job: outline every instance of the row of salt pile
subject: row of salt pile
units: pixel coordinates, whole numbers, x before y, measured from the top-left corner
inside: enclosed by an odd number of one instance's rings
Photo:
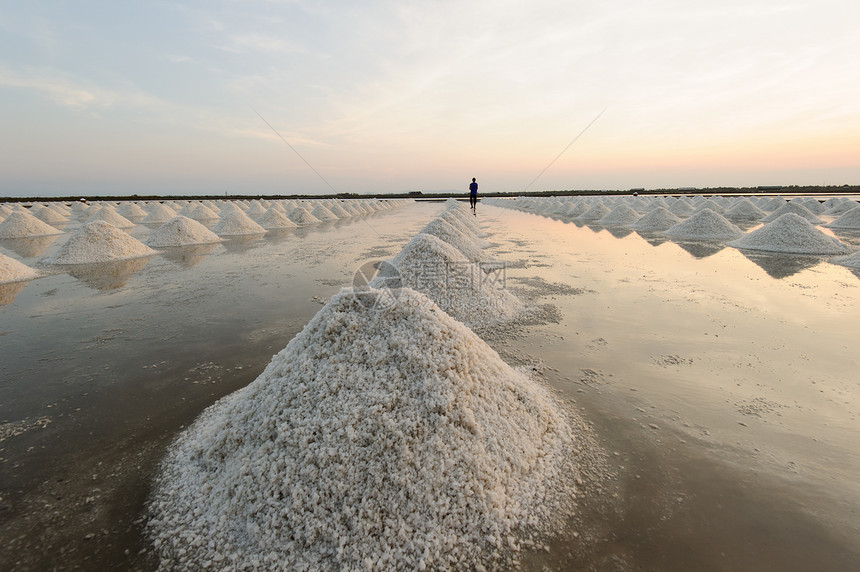
[[[477,223],[453,201],[391,260],[388,273],[377,276],[365,288],[340,290],[252,383],[209,407],[170,447],[153,488],[148,527],[164,569],[211,567],[219,569],[363,570],[477,570],[514,568],[519,550],[538,547],[543,536],[558,532],[571,515],[582,473],[578,455],[591,445],[571,427],[571,416],[538,382],[511,367],[465,324],[507,319],[522,306],[509,292],[498,296],[481,286],[487,258]],[[452,281],[435,272],[455,268]],[[481,305],[494,308],[479,314]]]

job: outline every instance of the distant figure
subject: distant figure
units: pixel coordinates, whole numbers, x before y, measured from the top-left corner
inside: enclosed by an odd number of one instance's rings
[[[470,206],[473,210],[476,208],[477,198],[478,185],[475,178],[472,178],[472,182],[469,186],[470,196]]]

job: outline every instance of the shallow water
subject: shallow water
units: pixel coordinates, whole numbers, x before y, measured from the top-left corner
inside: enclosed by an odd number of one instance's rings
[[[510,290],[556,306],[561,320],[489,340],[508,360],[534,364],[545,380],[592,423],[618,477],[598,496],[581,500],[581,515],[547,553],[525,555],[525,569],[666,570],[851,570],[860,568],[858,406],[860,402],[856,318],[860,304],[860,278],[849,270],[812,257],[750,256],[719,244],[671,241],[626,230],[587,226],[479,204],[478,218],[490,234],[491,252],[508,263],[504,276]],[[157,463],[170,440],[208,404],[251,381],[341,286],[349,285],[363,262],[391,257],[444,206],[438,203],[417,203],[393,212],[195,249],[172,249],[144,261],[94,269],[71,269],[25,284],[0,310],[0,568],[152,568],[155,564],[141,535],[141,510]],[[5,252],[30,265],[63,245],[63,235],[48,243],[1,245]],[[138,225],[131,234],[144,239],[152,230]]]

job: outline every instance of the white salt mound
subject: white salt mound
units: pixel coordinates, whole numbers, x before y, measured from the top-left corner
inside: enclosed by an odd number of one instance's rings
[[[774,221],[778,218],[785,214],[790,213],[796,214],[804,218],[808,221],[814,224],[822,224],[823,221],[801,204],[789,202],[784,204],[762,219],[761,220],[766,223]]]
[[[677,224],[664,231],[665,235],[677,238],[704,240],[722,240],[731,239],[743,235],[743,231],[719,214],[706,208],[697,212],[684,221]]]
[[[98,210],[87,219],[87,222],[102,221],[106,222],[117,228],[130,228],[135,226],[135,223],[134,223],[118,213],[112,206],[106,205]]]
[[[148,213],[136,204],[132,202],[126,202],[119,208],[119,212],[126,217],[145,217]]]
[[[860,250],[851,255],[832,258],[830,262],[850,268],[855,269],[860,269]]]
[[[577,218],[584,221],[597,220],[602,218],[610,212],[608,207],[607,207],[602,203],[598,202],[598,203],[592,206]]]
[[[371,285],[393,288],[407,287],[425,294],[452,317],[470,326],[485,326],[516,317],[523,309],[522,303],[512,294],[503,288],[504,284],[494,281],[492,273],[487,274],[479,266],[468,261],[459,250],[435,236],[419,233],[413,237],[390,263],[397,271],[397,275],[393,277],[382,274],[379,281]]]
[[[257,219],[259,225],[268,230],[291,228],[296,228],[298,225],[289,219],[285,213],[276,206],[271,207]]]
[[[664,207],[659,207],[649,212],[633,224],[631,226],[632,229],[644,232],[656,232],[663,231],[681,222],[681,219],[676,216]]]
[[[42,263],[53,264],[83,264],[132,259],[157,254],[153,250],[125,232],[102,220],[96,220],[82,225],[80,229],[72,235],[53,258],[44,259]]]
[[[215,243],[223,240],[199,222],[184,216],[179,215],[164,224],[152,233],[144,243],[151,247],[168,247]]]
[[[640,216],[632,207],[622,203],[614,207],[605,215],[598,220],[598,224],[607,226],[616,225],[630,225],[639,220]]]
[[[845,212],[836,219],[824,226],[829,228],[840,229],[860,229],[860,206],[856,206]]]
[[[825,234],[816,228],[807,220],[801,216],[793,213],[788,213],[737,240],[728,243],[728,245],[741,249],[766,251],[783,253],[825,255],[830,254],[847,254],[850,250],[838,240]]]
[[[170,447],[152,492],[148,529],[165,568],[186,569],[208,562],[220,568],[243,567],[284,570],[468,570],[501,567],[517,544],[516,534],[532,527],[547,534],[558,530],[570,513],[571,484],[579,475],[570,460],[575,441],[564,414],[549,393],[529,377],[512,369],[482,340],[419,293],[404,288],[394,305],[371,304],[382,292],[341,290],[298,334],[255,381],[207,409]]]
[[[756,206],[747,198],[743,198],[737,202],[724,212],[724,216],[728,219],[742,221],[757,221],[766,216],[765,212]]]
[[[219,214],[206,206],[201,204],[186,211],[186,209],[181,209],[180,214],[199,221],[204,220],[213,220],[219,218]],[[233,212],[238,212],[242,214],[245,213],[239,209]]]
[[[0,238],[20,238],[60,234],[63,232],[44,222],[27,212],[18,211],[14,211],[6,217],[0,225]]]
[[[291,212],[287,217],[298,226],[302,226],[319,223],[321,221],[311,214],[303,207],[299,206]]]
[[[339,218],[335,215],[327,208],[321,204],[315,207],[311,212],[312,215],[321,221],[327,221],[336,220]]]
[[[35,270],[12,258],[0,253],[0,284],[28,281],[37,278],[38,274]]]
[[[158,224],[165,223],[177,216],[177,214],[175,210],[164,204],[158,203],[152,207],[148,215],[141,220],[140,222],[144,224]]]
[[[339,219],[352,217],[353,215],[349,212],[339,203],[334,203],[329,209],[333,215],[337,216]]]
[[[68,222],[68,217],[57,210],[49,207],[42,209],[34,215],[37,218],[50,225],[62,225]]]
[[[462,232],[446,221],[438,217],[429,222],[420,232],[423,233],[433,235],[450,244],[459,250],[469,262],[486,262],[490,260],[490,257],[484,253],[475,236]]]
[[[220,236],[236,236],[262,234],[266,232],[264,228],[255,222],[242,210],[237,209],[235,210],[228,210],[226,214],[222,214],[218,223],[212,228],[212,232]]]

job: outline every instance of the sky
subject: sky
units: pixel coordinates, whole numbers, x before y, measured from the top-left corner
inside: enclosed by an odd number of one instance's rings
[[[860,184],[860,3],[855,0],[523,0],[432,1],[380,0],[73,0],[0,0],[0,196],[103,194],[311,194],[462,190],[476,176],[482,191]]]

